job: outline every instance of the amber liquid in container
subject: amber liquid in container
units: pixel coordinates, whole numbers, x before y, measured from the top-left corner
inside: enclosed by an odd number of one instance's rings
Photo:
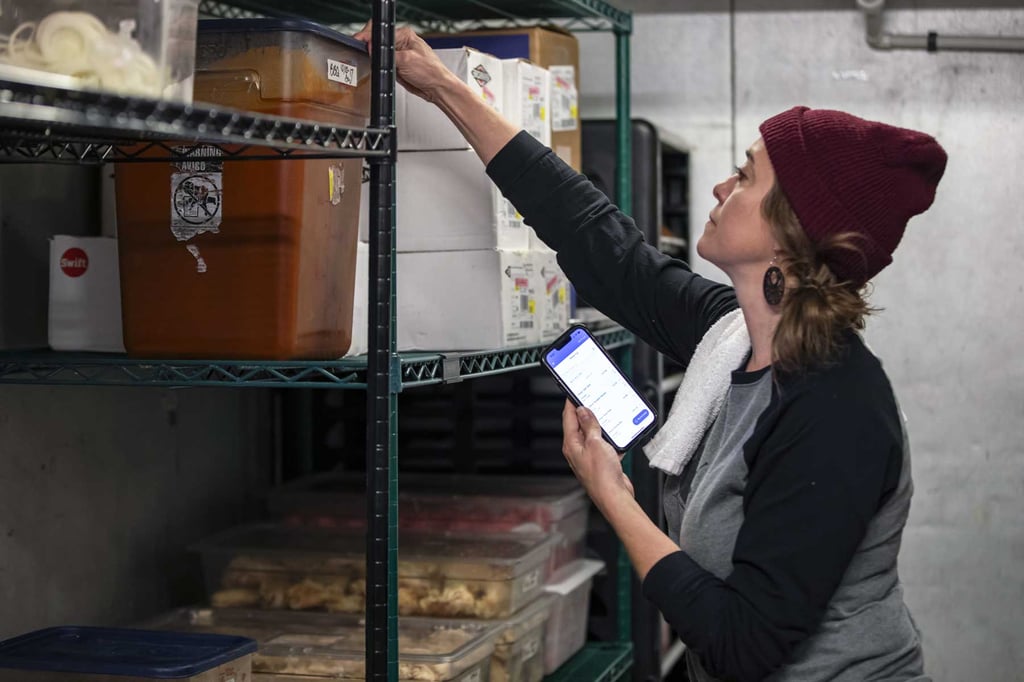
[[[346,159],[159,162],[124,165],[117,168],[117,207],[125,346],[130,354],[144,356],[217,357],[265,359],[342,357],[350,346],[362,159]],[[194,100],[226,107],[357,128],[365,127],[369,106],[368,56],[348,46],[336,46],[321,34],[297,30],[207,32],[200,28]],[[330,61],[336,65],[335,74],[356,84],[350,85],[328,78]],[[251,148],[240,153],[266,155],[267,149]]]

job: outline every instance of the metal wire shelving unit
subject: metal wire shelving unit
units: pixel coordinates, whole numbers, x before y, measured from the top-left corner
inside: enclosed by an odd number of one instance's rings
[[[213,158],[224,161],[353,157],[363,157],[369,165],[370,201],[370,273],[369,352],[364,358],[289,362],[189,359],[135,359],[118,355],[0,352],[0,384],[99,385],[188,387],[207,386],[358,389],[367,391],[367,537],[366,680],[398,680],[397,587],[397,393],[406,388],[456,381],[537,366],[541,346],[452,355],[395,353],[394,226],[395,152],[393,109],[394,87],[394,28],[399,20],[429,32],[548,25],[575,31],[611,31],[615,37],[619,169],[630,169],[629,50],[632,16],[600,0],[384,0],[200,0],[200,14],[225,18],[269,16],[303,18],[329,25],[357,26],[373,17],[371,120],[367,129],[340,128],[320,123],[201,105],[188,105],[35,86],[0,79],[0,163],[121,163]],[[552,675],[550,679],[610,682],[624,678],[631,668],[630,617],[630,567],[621,550],[616,572],[620,605],[617,642],[592,643]],[[618,350],[623,365],[630,365],[633,335],[614,327],[597,333],[606,347]],[[629,173],[620,173],[616,183],[616,202],[627,214],[631,208]],[[623,466],[630,471],[632,457],[627,454]]]

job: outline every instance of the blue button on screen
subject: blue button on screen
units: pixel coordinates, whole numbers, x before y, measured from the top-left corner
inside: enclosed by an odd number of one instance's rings
[[[645,409],[638,414],[632,420],[635,425],[639,425],[649,414],[649,410]]]

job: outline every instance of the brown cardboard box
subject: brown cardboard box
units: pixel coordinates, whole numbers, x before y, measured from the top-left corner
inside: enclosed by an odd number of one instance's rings
[[[579,72],[579,50],[577,38],[572,33],[552,28],[530,27],[516,29],[486,30],[452,34],[439,34],[426,36],[427,42],[435,48],[459,47],[465,45],[504,59],[525,58],[551,71],[552,90],[551,94],[552,108],[552,149],[576,170],[581,170],[581,133],[578,108]]]

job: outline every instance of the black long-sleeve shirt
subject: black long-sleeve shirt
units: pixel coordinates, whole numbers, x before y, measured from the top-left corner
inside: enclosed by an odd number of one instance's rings
[[[831,366],[799,375],[735,372],[727,406],[706,437],[694,477],[694,492],[679,501],[679,527],[671,529],[684,549],[663,558],[648,574],[642,587],[686,643],[697,680],[815,680],[922,679],[919,637],[904,605],[895,565],[912,489],[909,462],[898,406],[880,364],[855,333],[849,332],[841,356]],[[543,240],[556,251],[566,275],[589,302],[665,354],[686,365],[703,335],[720,317],[738,306],[733,288],[696,276],[684,262],[668,257],[646,243],[634,224],[585,178],[570,169],[547,149],[522,132],[491,161],[487,172]]]

